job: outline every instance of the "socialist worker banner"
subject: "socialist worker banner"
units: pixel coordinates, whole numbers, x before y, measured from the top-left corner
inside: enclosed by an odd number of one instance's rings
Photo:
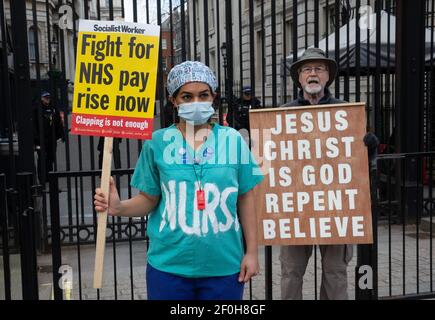
[[[80,20],[77,51],[71,130],[73,134],[93,136],[118,137],[147,140],[151,139],[154,110],[159,48],[159,26],[125,22]]]
[[[251,110],[250,115],[252,150],[266,177],[256,191],[256,205],[260,244],[267,245],[350,244],[372,243],[372,223],[367,150],[363,141],[366,129],[365,103],[344,104]]]

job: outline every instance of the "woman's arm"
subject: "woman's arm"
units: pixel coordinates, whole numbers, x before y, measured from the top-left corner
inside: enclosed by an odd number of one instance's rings
[[[131,217],[141,217],[149,214],[157,205],[159,201],[160,197],[158,196],[153,196],[140,192],[139,194],[127,200],[121,201],[121,208],[120,213],[116,216]]]
[[[160,196],[152,196],[141,192],[137,195],[127,200],[121,201],[113,179],[113,178],[110,179],[109,204],[100,187],[95,190],[94,200],[95,210],[98,212],[102,212],[108,209],[108,214],[113,216],[134,217],[139,217],[147,215],[155,208],[159,201]]]
[[[259,273],[258,252],[257,227],[257,223],[254,202],[254,193],[252,188],[251,190],[238,197],[238,209],[242,227],[246,243],[246,252],[241,265],[241,271],[239,277],[239,281],[247,282],[253,276]]]

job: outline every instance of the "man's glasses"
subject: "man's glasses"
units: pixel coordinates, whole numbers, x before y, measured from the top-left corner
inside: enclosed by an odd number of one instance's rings
[[[315,73],[322,73],[328,70],[327,69],[325,66],[322,66],[312,67],[307,66],[300,69],[300,71],[304,74],[311,74],[314,69]]]

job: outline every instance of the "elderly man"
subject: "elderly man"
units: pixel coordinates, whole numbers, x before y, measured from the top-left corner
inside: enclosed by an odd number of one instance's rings
[[[304,53],[300,60],[291,65],[291,77],[298,85],[300,89],[299,98],[284,105],[284,107],[310,105],[346,103],[332,96],[328,88],[334,80],[337,72],[337,65],[335,61],[326,57],[324,52],[317,48],[309,48]],[[320,294],[320,299],[348,299],[347,288],[347,267],[353,255],[353,245],[319,245],[322,258],[322,280]],[[313,245],[306,246],[282,246],[280,254],[281,268],[281,289],[282,299],[302,299],[302,292],[303,278],[309,260],[312,254]],[[368,148],[369,160],[375,157],[377,147],[379,143],[377,137],[369,132],[363,139]]]

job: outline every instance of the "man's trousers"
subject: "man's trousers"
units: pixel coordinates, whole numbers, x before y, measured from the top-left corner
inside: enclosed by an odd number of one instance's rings
[[[347,288],[347,266],[353,255],[353,245],[319,245],[322,259],[322,275],[320,295],[320,300],[344,300],[348,299]],[[312,244],[304,246],[282,246],[280,254],[281,268],[281,296],[283,300],[296,299],[302,299],[303,276],[304,276],[308,262],[312,254],[313,248]]]

